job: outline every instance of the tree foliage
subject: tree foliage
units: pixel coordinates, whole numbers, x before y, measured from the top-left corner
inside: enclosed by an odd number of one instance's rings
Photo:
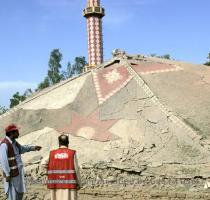
[[[12,97],[10,100],[10,108],[11,108],[17,105],[21,102],[25,100],[26,98],[27,97],[23,94],[22,96],[19,92],[16,92]]]
[[[85,59],[85,57],[76,57],[75,60],[73,67],[75,74],[76,75],[77,75],[83,72],[84,66],[88,64],[87,63]]]
[[[55,49],[53,50],[52,50],[48,64],[48,71],[47,75],[43,81],[38,85],[37,91],[38,91],[53,85],[61,81],[72,77],[77,75],[83,72],[83,69],[86,64],[87,66],[87,63],[85,59],[85,57],[81,56],[80,57],[76,57],[74,61],[74,65],[69,62],[67,64],[66,70],[62,71],[61,72],[62,67],[61,62],[63,57],[59,49]]]
[[[171,60],[171,58],[170,54],[158,55],[154,53],[149,55],[152,57],[155,57],[160,58],[167,59]]]
[[[72,71],[72,66],[70,62],[68,62],[67,65],[66,71],[62,71],[62,80],[68,79],[69,78],[73,76]]]
[[[43,89],[53,85],[63,80],[70,78],[83,72],[83,69],[86,64],[87,66],[87,63],[85,59],[86,58],[81,56],[75,58],[73,66],[69,61],[68,63],[65,71],[61,71],[62,67],[61,62],[63,57],[59,49],[55,49],[51,51],[49,60],[48,65],[48,70],[47,75],[42,82],[38,84],[36,91],[39,91]],[[21,102],[25,100],[25,99],[33,94],[33,92],[31,89],[27,89],[22,95],[18,92],[15,93],[10,100],[10,108],[11,108],[17,105]],[[5,111],[1,106],[0,108],[0,113]]]
[[[22,95],[18,92],[15,93],[10,100],[10,108],[11,108],[17,105],[21,102],[25,100],[27,98],[33,94],[33,92],[30,88],[26,90],[25,91]]]
[[[29,89],[26,89],[23,95],[24,96],[27,98],[28,97],[32,95],[33,93],[33,92],[31,88],[27,88]]]
[[[86,58],[81,56],[79,57],[75,57],[74,64],[72,65],[69,63],[68,62],[67,69],[67,77],[65,78],[70,78],[74,76],[78,75],[82,73],[85,65],[87,65],[87,63],[85,59]]]
[[[62,67],[60,63],[62,59],[62,55],[59,50],[60,49],[54,49],[51,53],[50,58],[48,64],[49,67],[48,72],[48,77],[50,85],[53,85],[57,83],[62,79],[62,74],[61,76],[60,70]]]
[[[170,60],[171,59],[170,54],[165,54],[161,56],[159,56],[160,58],[169,59]]]
[[[208,61],[203,64],[209,66],[210,66],[210,52],[207,57]]]
[[[37,91],[41,90],[50,86],[49,78],[47,77],[45,77],[44,81],[43,81],[40,83],[38,85]]]
[[[61,63],[60,63],[62,59],[62,54],[61,54],[59,49],[55,49],[51,51],[49,60],[48,65],[48,71],[47,75],[42,82],[38,84],[38,86],[37,91],[41,90],[57,83],[63,80],[63,73],[60,72],[60,70],[62,67]]]
[[[0,106],[0,115],[1,115],[7,112],[9,110],[3,106]]]

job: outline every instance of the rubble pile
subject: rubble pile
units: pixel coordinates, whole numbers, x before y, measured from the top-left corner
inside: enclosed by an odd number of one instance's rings
[[[41,199],[49,197],[45,184],[46,178],[46,171],[41,165],[49,155],[50,150],[58,147],[57,139],[60,133],[69,134],[70,148],[77,150],[83,185],[81,192],[81,197],[93,198],[110,194],[110,198],[126,196],[129,200],[129,194],[122,192],[127,190],[131,192],[137,190],[142,194],[148,194],[141,189],[147,187],[149,191],[164,189],[169,190],[202,192],[204,183],[210,179],[210,159],[209,155],[210,151],[209,125],[210,97],[209,93],[210,89],[210,69],[206,66],[190,64],[156,58],[152,58],[139,55],[132,56],[119,52],[112,60],[92,70],[72,79],[67,80],[34,95],[7,113],[0,116],[0,129],[2,133],[5,126],[9,123],[14,123],[21,127],[19,143],[24,144],[35,144],[43,147],[40,152],[31,152],[22,156],[25,164],[25,171],[30,193],[34,190],[35,197],[26,197],[26,199]],[[113,186],[119,190],[110,192]],[[131,199],[139,198],[136,192],[136,197],[132,196]]]

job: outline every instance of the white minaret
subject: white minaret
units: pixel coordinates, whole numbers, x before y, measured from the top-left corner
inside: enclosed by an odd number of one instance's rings
[[[100,5],[100,0],[88,0],[88,4],[86,8],[84,9],[83,14],[86,19],[87,19],[87,23],[88,43],[88,55],[89,65],[88,67],[89,69],[101,64],[102,62],[103,64],[103,47],[102,28],[102,18],[105,14],[104,7],[103,9]]]

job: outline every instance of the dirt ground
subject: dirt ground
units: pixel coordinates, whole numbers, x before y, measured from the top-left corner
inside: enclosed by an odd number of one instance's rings
[[[204,190],[203,185],[196,184],[197,186],[186,183],[185,185],[184,183],[179,185],[152,185],[138,186],[132,187],[134,186],[111,185],[107,186],[87,187],[83,187],[78,193],[78,199],[81,200],[126,200],[130,199],[135,200],[148,200],[152,199],[159,200],[181,200],[185,199],[190,200],[199,199],[206,200],[210,199],[210,188]],[[47,189],[45,184],[38,184],[38,180],[37,183],[33,182],[33,184],[27,185],[27,192],[24,196],[24,200],[50,200],[50,191]],[[3,191],[2,185],[1,183],[0,194],[0,200],[6,200],[6,197]],[[201,184],[202,180],[201,179],[197,183],[200,181]]]

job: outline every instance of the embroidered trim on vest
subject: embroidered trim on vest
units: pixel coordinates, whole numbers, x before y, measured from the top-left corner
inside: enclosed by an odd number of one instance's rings
[[[8,157],[8,161],[15,160],[15,157]]]
[[[12,167],[10,167],[11,170],[19,168],[16,166]]]
[[[75,170],[50,170],[49,169],[48,174],[71,174],[75,173]]]
[[[10,170],[10,175],[11,177],[15,177],[19,175],[19,173],[17,163],[15,158],[15,154],[14,151],[13,146],[10,141],[6,138],[4,138],[1,143],[1,144],[5,143],[7,145],[8,149],[8,154],[7,152],[8,157],[8,161]],[[19,151],[20,151],[20,144],[16,142],[16,145]]]
[[[47,180],[48,184],[76,184],[76,180],[48,180],[48,182]]]

